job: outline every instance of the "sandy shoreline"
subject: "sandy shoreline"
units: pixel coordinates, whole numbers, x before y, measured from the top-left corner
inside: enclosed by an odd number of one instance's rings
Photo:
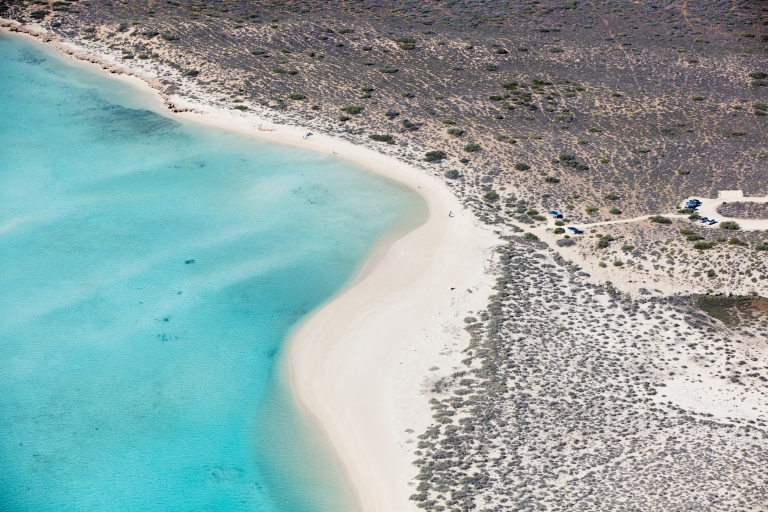
[[[444,184],[426,172],[378,152],[322,134],[303,139],[307,130],[298,126],[272,125],[255,115],[221,111],[188,103],[177,97],[164,97],[150,77],[138,77],[110,68],[109,58],[86,54],[43,36],[57,51],[75,57],[82,65],[134,84],[162,114],[180,120],[240,133],[257,139],[333,155],[416,189],[429,205],[429,217],[423,225],[377,250],[348,289],[324,306],[298,328],[289,348],[289,371],[295,397],[302,409],[318,419],[346,470],[364,511],[399,511],[417,508],[409,499],[416,471],[412,464],[415,436],[432,422],[424,390],[431,376],[447,375],[460,364],[465,334],[461,327],[468,311],[484,308],[494,279],[485,270],[493,246],[500,242],[487,228],[481,228],[470,211],[466,210]],[[168,109],[169,100],[173,105],[190,111],[175,112]],[[35,41],[42,35],[23,35]]]

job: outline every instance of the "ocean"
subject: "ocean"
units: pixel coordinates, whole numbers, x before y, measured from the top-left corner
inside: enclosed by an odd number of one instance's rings
[[[285,377],[285,352],[292,328],[346,286],[381,239],[417,226],[426,216],[426,203],[411,189],[342,160],[214,129],[182,123],[153,110],[133,86],[69,60],[35,42],[0,33],[0,433],[0,511],[288,511],[293,512],[356,511],[354,493],[319,428],[297,408]]]

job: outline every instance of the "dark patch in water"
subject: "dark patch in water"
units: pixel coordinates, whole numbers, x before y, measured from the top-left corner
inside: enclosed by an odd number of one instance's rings
[[[31,65],[39,65],[46,61],[47,59],[41,57],[37,54],[27,51],[22,51],[19,58],[16,62],[20,62]]]

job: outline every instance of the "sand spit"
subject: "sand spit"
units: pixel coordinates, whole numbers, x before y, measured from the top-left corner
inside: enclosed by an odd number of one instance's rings
[[[466,313],[485,304],[493,280],[488,265],[498,238],[487,229],[479,226],[472,213],[436,178],[415,167],[363,147],[322,134],[305,137],[307,128],[279,125],[253,115],[218,111],[164,94],[161,80],[137,73],[103,58],[78,50],[47,35],[4,21],[6,30],[37,38],[61,52],[135,84],[144,94],[153,95],[157,111],[180,120],[236,132],[262,140],[334,155],[410,186],[421,194],[429,205],[429,217],[423,225],[399,239],[379,248],[362,270],[356,282],[299,327],[290,348],[290,374],[296,398],[302,408],[320,421],[346,470],[365,511],[399,511],[416,506],[409,498],[414,473],[408,440],[413,430],[422,430],[431,422],[425,394],[431,386],[430,373],[460,365],[459,351],[465,347],[466,337],[461,328]]]

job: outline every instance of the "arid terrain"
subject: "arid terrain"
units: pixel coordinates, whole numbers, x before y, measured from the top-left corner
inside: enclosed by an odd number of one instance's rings
[[[352,0],[348,1],[0,1],[0,17],[21,22],[156,80],[164,94],[310,129],[378,149],[440,178],[479,219],[507,241],[494,254],[497,289],[486,308],[465,318],[470,339],[462,365],[434,376],[429,393],[435,423],[424,432],[413,432],[413,503],[426,510],[765,510],[768,506],[768,395],[768,260],[768,230],[740,228],[739,219],[768,219],[766,204],[729,202],[719,207],[719,224],[707,225],[681,203],[689,197],[717,198],[720,191],[742,190],[745,197],[768,197],[768,3],[757,1],[471,1]],[[582,227],[581,236],[565,231],[570,224]],[[555,222],[550,209],[565,217]]]

